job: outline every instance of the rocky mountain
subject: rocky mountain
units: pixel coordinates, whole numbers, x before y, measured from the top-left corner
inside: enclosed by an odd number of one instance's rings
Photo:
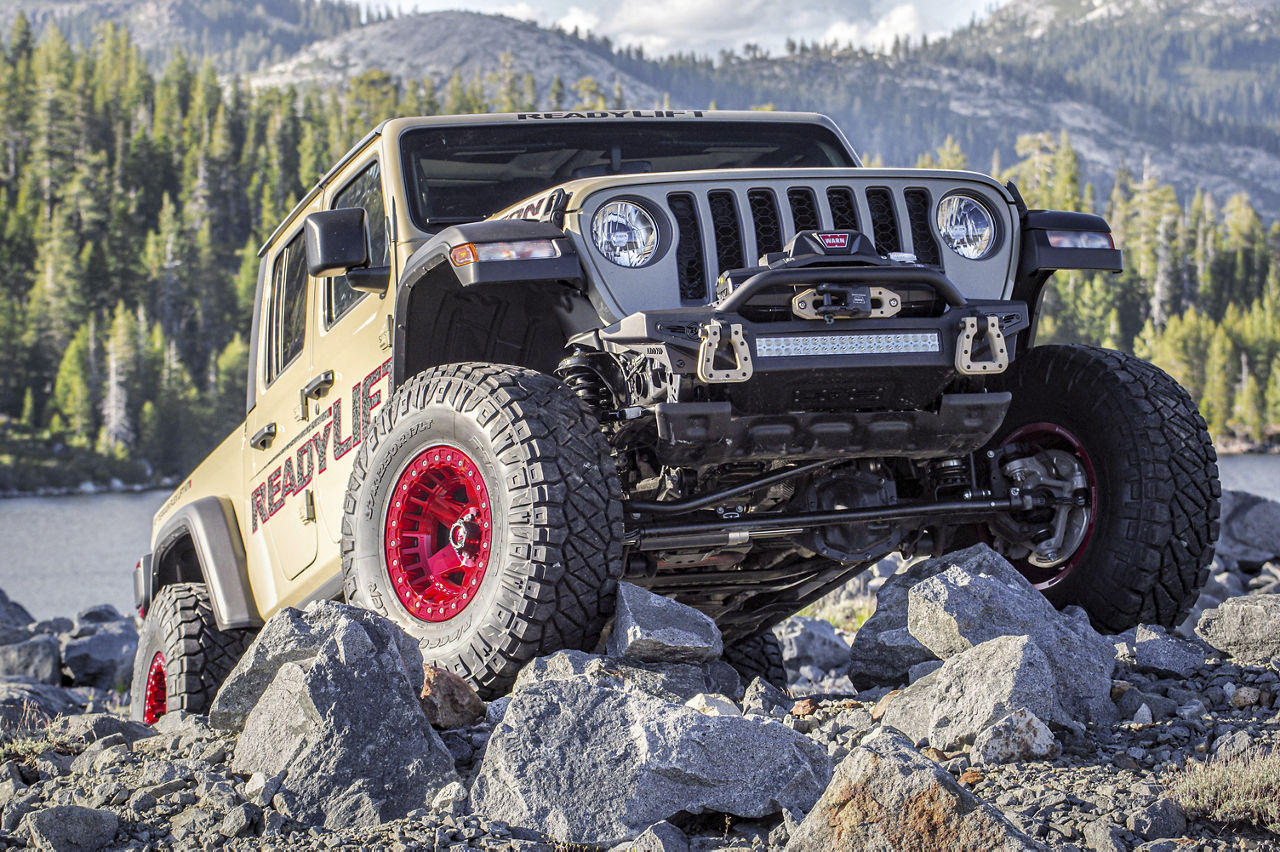
[[[909,165],[949,134],[958,140],[975,168],[987,170],[996,151],[1005,164],[1015,161],[1015,141],[1024,133],[1067,131],[1081,156],[1085,177],[1104,195],[1119,167],[1174,185],[1185,198],[1200,186],[1221,200],[1244,190],[1268,218],[1280,218],[1280,141],[1265,132],[1248,133],[1250,113],[1243,109],[1228,133],[1199,118],[1194,105],[1137,103],[1141,87],[1116,84],[1109,89],[1069,79],[1051,67],[1031,76],[1021,72],[1023,54],[1031,51],[1039,32],[1105,17],[1113,28],[1118,17],[1134,28],[1149,20],[1153,2],[1134,0],[1108,4],[1074,0],[1017,0],[996,12],[990,22],[958,34],[946,43],[887,56],[855,50],[802,49],[786,56],[733,57],[716,65],[678,60],[651,60],[604,48],[600,43],[503,17],[459,12],[417,15],[377,24],[316,43],[251,77],[254,86],[297,84],[339,85],[365,70],[380,68],[402,79],[431,78],[441,85],[457,69],[467,81],[492,73],[505,52],[516,74],[533,73],[544,106],[555,76],[567,86],[590,76],[607,91],[617,82],[628,106],[651,107],[667,99],[675,107],[743,108],[768,103],[780,108],[817,110],[833,115],[864,155],[882,155],[888,164]],[[1263,16],[1280,7],[1274,0],[1242,0],[1230,7]],[[1164,3],[1187,8],[1165,24],[1207,14],[1202,3]],[[1067,57],[1094,35],[1085,30],[1059,49]],[[1253,26],[1247,16],[1233,19],[1233,32]],[[1185,75],[1211,73],[1208,59]],[[1206,102],[1224,94],[1210,86],[1203,95]]]
[[[253,87],[296,85],[340,86],[366,70],[381,69],[402,80],[431,79],[441,91],[456,70],[469,85],[481,80],[493,102],[500,73],[532,76],[540,106],[547,108],[556,77],[564,84],[566,109],[582,101],[573,84],[589,77],[611,102],[619,88],[625,105],[741,108],[761,105],[822,111],[834,116],[864,155],[881,155],[888,165],[908,165],[952,135],[977,169],[989,170],[995,155],[1006,165],[1018,159],[1014,144],[1022,134],[1067,132],[1082,158],[1083,175],[1104,198],[1119,167],[1174,186],[1185,201],[1200,186],[1220,200],[1243,190],[1267,219],[1280,218],[1280,0],[1009,0],[990,15],[940,42],[897,48],[888,55],[834,45],[793,45],[785,55],[771,56],[756,49],[712,59],[680,56],[655,59],[635,50],[501,16],[456,11],[411,15],[361,24],[358,8],[338,0],[273,0],[248,4],[209,0],[18,0],[0,5],[0,28],[21,8],[40,25],[53,21],[84,38],[103,19],[123,21],[156,63],[175,47],[212,57],[224,71],[249,69]]]
[[[251,3],[238,0],[8,0],[0,4],[0,31],[8,34],[19,12],[25,15],[37,34],[52,25],[60,27],[71,41],[84,43],[92,39],[96,28],[108,20],[128,27],[133,39],[154,66],[164,65],[177,49],[195,57],[209,57],[224,71],[246,71],[281,59],[310,43],[361,25],[363,17],[359,8],[345,0],[257,0]]]
[[[661,105],[663,92],[619,67],[608,51],[594,50],[580,39],[505,16],[456,11],[405,16],[372,24],[312,44],[294,55],[249,77],[254,88],[288,85],[340,86],[363,71],[374,69],[386,71],[400,80],[429,78],[441,86],[456,70],[468,82],[498,70],[502,55],[510,55],[510,70],[519,77],[531,72],[544,101],[557,75],[566,87],[588,76],[610,91],[616,80],[620,82],[627,105],[650,107]]]

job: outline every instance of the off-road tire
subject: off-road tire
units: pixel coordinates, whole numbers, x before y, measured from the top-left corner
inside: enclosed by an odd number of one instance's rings
[[[130,718],[143,721],[149,669],[157,654],[163,654],[165,681],[165,712],[183,711],[206,715],[218,690],[256,634],[252,629],[218,629],[206,586],[201,583],[178,583],[163,587],[155,596],[145,618],[135,657],[130,700]]]
[[[739,673],[745,684],[758,677],[784,690],[788,688],[788,678],[783,662],[782,644],[772,632],[766,631],[760,634],[742,639],[730,645],[726,645],[723,652],[723,660],[728,663]]]
[[[988,382],[988,389],[1012,391],[1013,399],[1005,420],[990,446],[1000,446],[1008,435],[1026,424],[1051,422],[1076,435],[1093,464],[1097,501],[1092,530],[1078,562],[1059,580],[1041,587],[1055,606],[1080,605],[1100,630],[1118,633],[1140,623],[1175,626],[1185,617],[1205,582],[1218,529],[1220,487],[1215,452],[1204,421],[1188,393],[1166,373],[1151,364],[1124,353],[1080,345],[1053,345],[1034,348],[1019,357],[1008,371]]]
[[[419,641],[426,661],[459,674],[488,699],[505,693],[526,661],[562,649],[592,649],[614,609],[622,551],[621,490],[611,450],[594,418],[561,381],[522,367],[462,362],[421,372],[397,389],[372,423],[350,477],[344,508],[341,544],[345,599],[391,619]],[[433,623],[412,615],[393,587],[384,546],[384,526],[397,480],[420,455],[440,445],[465,450],[484,482],[492,505],[492,555],[476,590],[455,617]]]

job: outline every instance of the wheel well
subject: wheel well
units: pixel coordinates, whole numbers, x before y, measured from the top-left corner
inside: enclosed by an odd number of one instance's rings
[[[158,593],[162,587],[176,583],[189,582],[207,582],[196,551],[194,539],[186,528],[180,528],[170,535],[157,549],[155,559],[155,585],[152,594]]]
[[[396,319],[404,328],[396,356],[403,359],[403,368],[396,373],[406,379],[431,367],[449,363],[480,362],[516,365],[550,374],[564,356],[567,340],[571,335],[601,325],[596,313],[579,290],[558,282],[483,285],[463,288],[449,269],[437,266],[411,287],[404,313]]]

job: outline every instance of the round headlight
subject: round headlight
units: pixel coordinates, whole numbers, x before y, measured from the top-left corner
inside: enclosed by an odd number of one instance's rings
[[[592,236],[596,246],[605,258],[618,265],[631,268],[643,266],[653,257],[658,243],[658,228],[651,214],[640,205],[629,201],[612,201],[602,206],[595,214],[592,227]]]
[[[996,230],[995,217],[987,207],[975,198],[964,195],[951,195],[942,199],[938,207],[936,222],[938,230],[943,240],[951,249],[962,257],[973,260],[981,259],[991,252],[996,242]]]

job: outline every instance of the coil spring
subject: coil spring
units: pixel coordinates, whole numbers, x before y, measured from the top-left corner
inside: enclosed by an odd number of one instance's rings
[[[562,369],[561,375],[564,382],[593,413],[599,414],[612,406],[612,395],[601,376],[593,369],[578,364]]]
[[[938,491],[962,487],[968,484],[968,478],[967,471],[962,460],[953,458],[936,461],[931,466],[931,471]]]

